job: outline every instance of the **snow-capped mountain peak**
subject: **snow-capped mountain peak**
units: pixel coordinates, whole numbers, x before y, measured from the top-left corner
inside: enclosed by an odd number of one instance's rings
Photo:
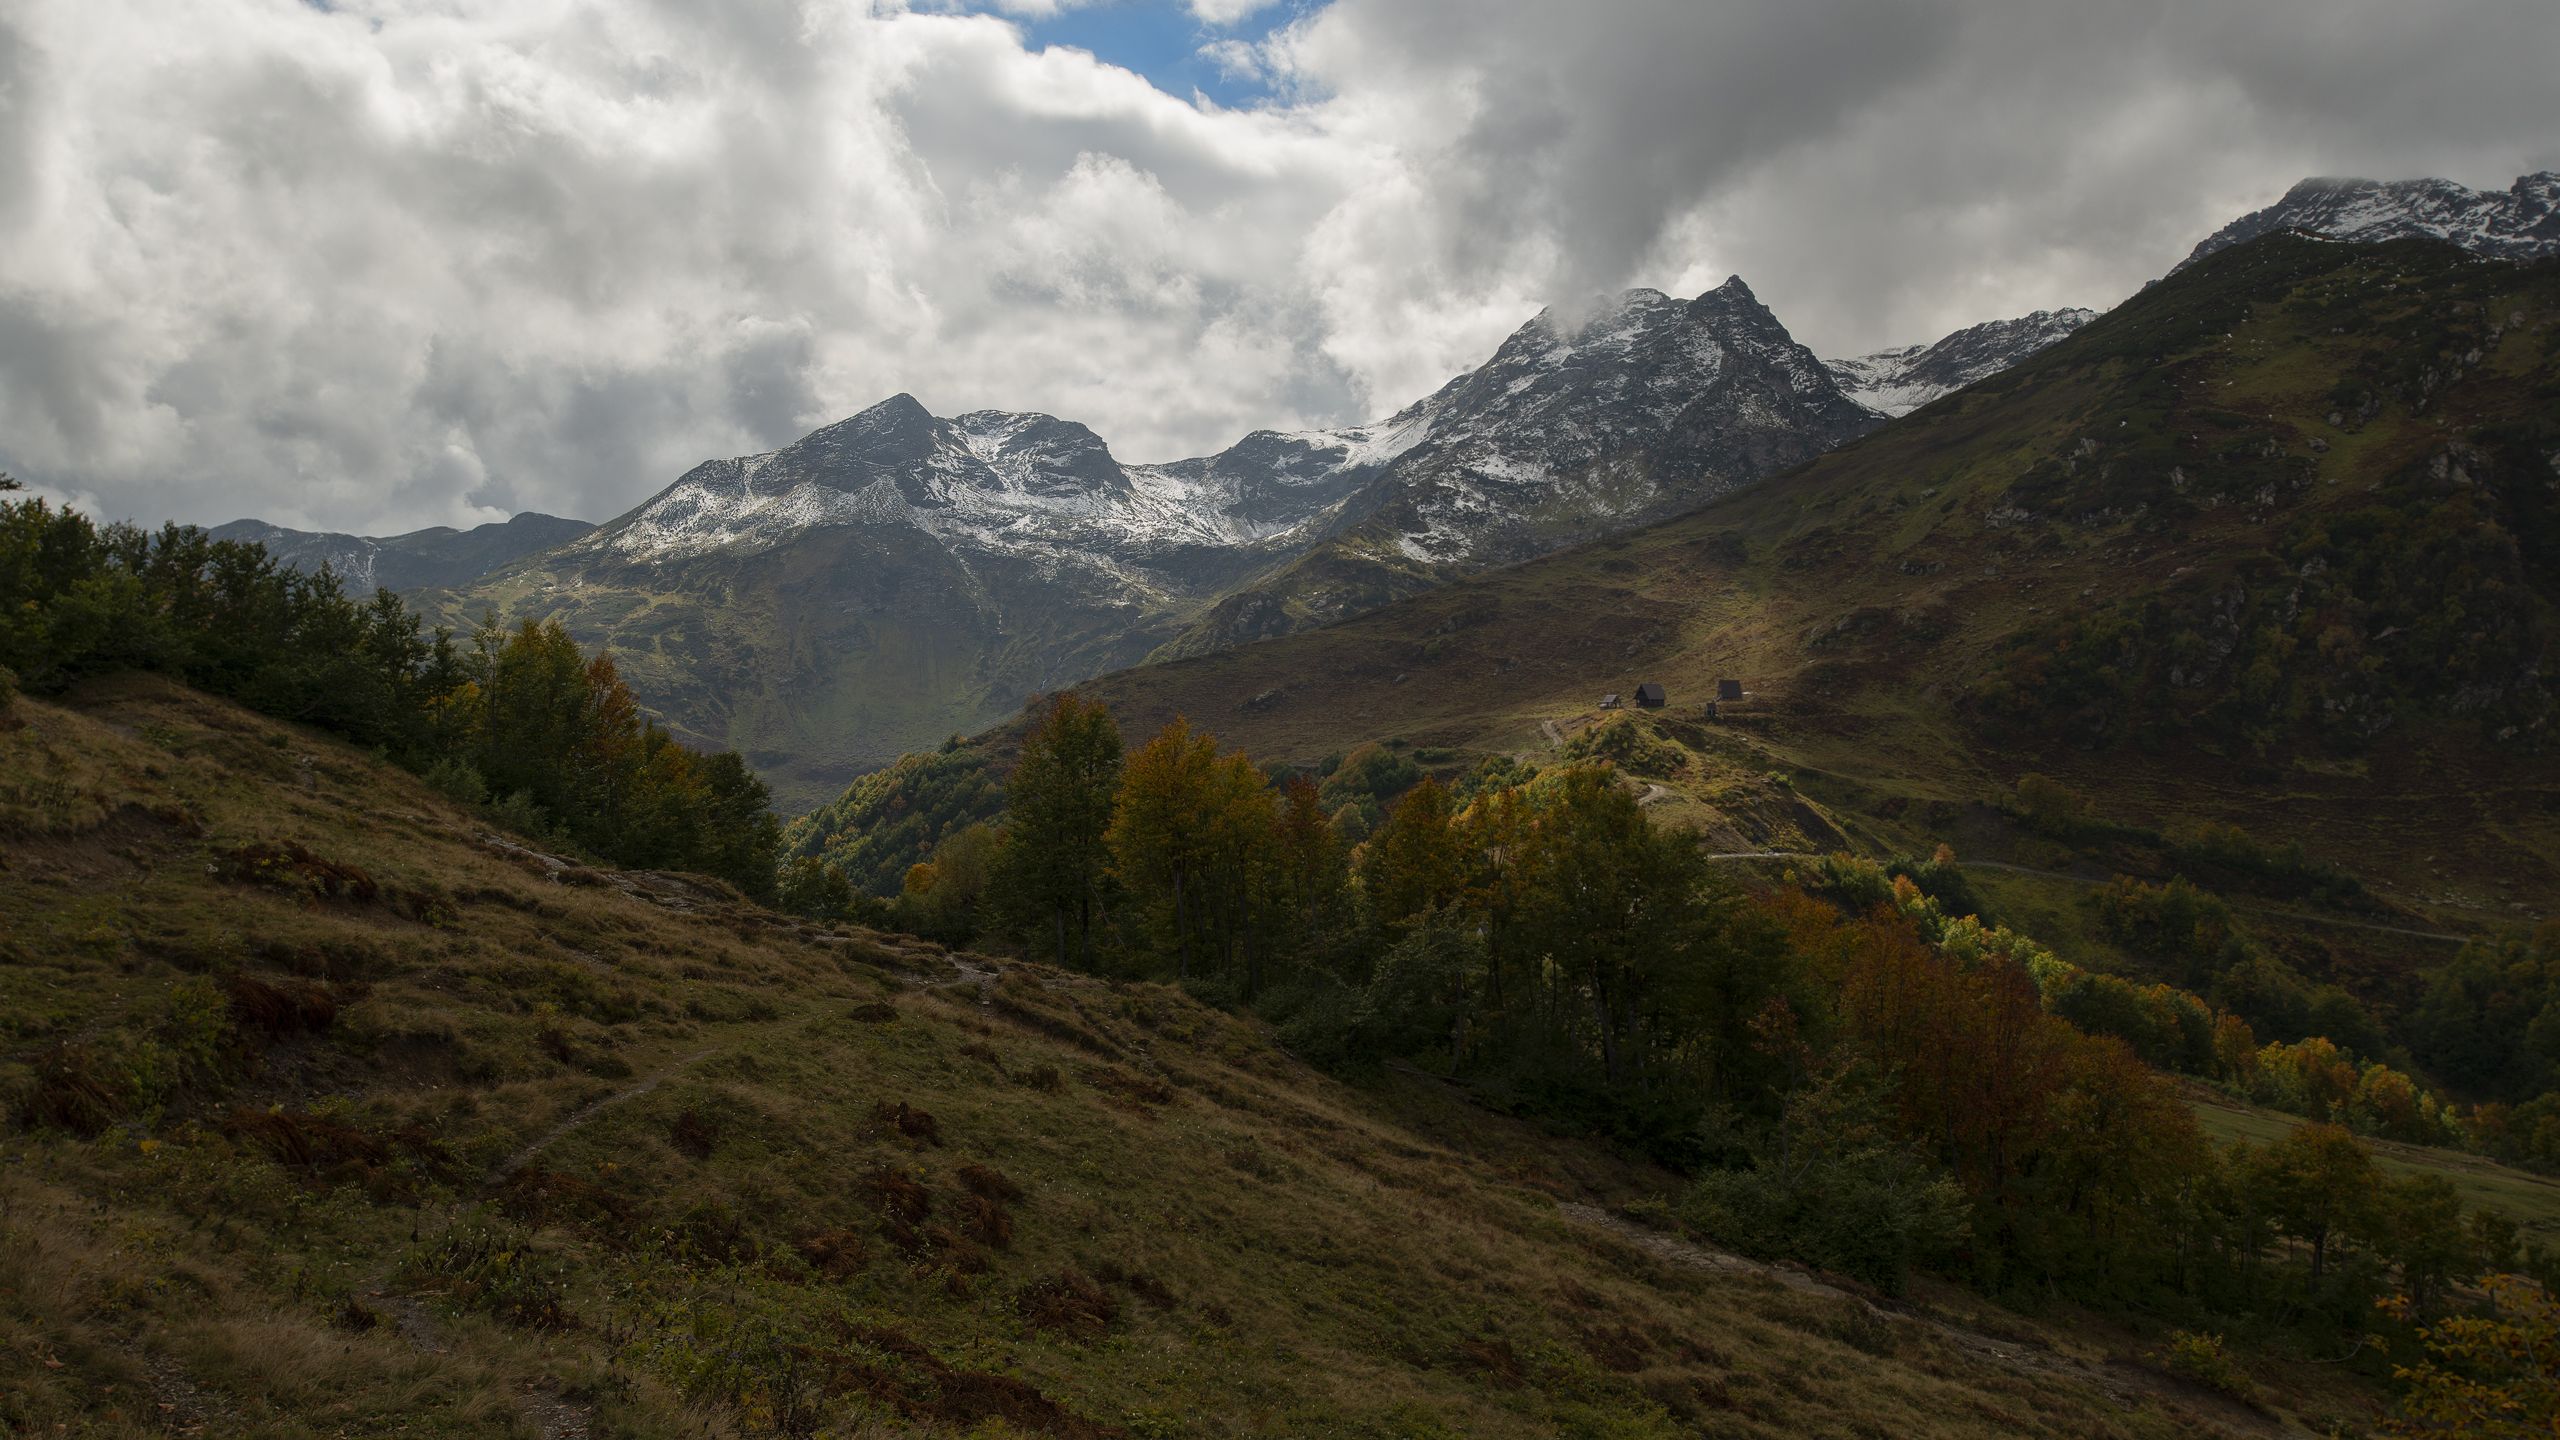
[[[1851,399],[1879,414],[1895,418],[2014,365],[2072,333],[2100,313],[2083,307],[2039,311],[2015,319],[1987,322],[1959,330],[1933,343],[1893,348],[1854,358],[1827,362],[1832,375]]]
[[[660,564],[715,550],[759,550],[786,543],[808,528],[829,526],[912,526],[961,551],[1008,550],[1084,560],[1115,569],[1185,546],[1254,546],[1309,519],[1336,495],[1312,492],[1296,505],[1269,503],[1342,471],[1375,462],[1368,431],[1249,438],[1246,445],[1287,453],[1294,465],[1274,466],[1296,482],[1255,492],[1258,465],[1215,457],[1168,466],[1123,466],[1089,427],[1044,414],[981,410],[944,420],[910,397],[901,394],[773,452],[706,463],[586,542],[584,550],[625,560]]]
[[[1055,498],[1129,489],[1129,478],[1101,438],[1084,425],[1044,415],[980,410],[956,418],[947,425],[962,449],[993,473],[1008,493]]]
[[[1030,569],[1083,593],[1151,606],[1199,599],[1356,529],[1360,555],[1399,555],[1410,570],[1392,583],[1508,561],[1681,510],[1810,457],[1874,424],[1738,277],[1689,300],[1642,288],[1543,311],[1516,329],[1485,364],[1392,416],[1367,425],[1299,432],[1256,431],[1218,454],[1159,465],[1126,465],[1086,426],[1048,415],[985,410],[937,418],[912,396],[899,394],[771,453],[708,462],[566,553],[570,558],[661,567],[713,552],[752,554],[787,546],[814,529],[872,528],[888,546],[930,545],[974,575]],[[1294,612],[1303,623],[1375,601],[1371,588],[1301,600]]]
[[[1665,433],[1736,368],[1854,424],[1827,375],[1737,278],[1691,301],[1634,289],[1574,310],[1552,307],[1518,328],[1488,363],[1386,420],[1332,431],[1256,432],[1216,455],[1152,466],[1123,465],[1088,427],[1048,415],[985,410],[939,419],[911,395],[898,394],[773,452],[705,463],[585,543],[585,551],[630,561],[663,562],[710,551],[767,549],[812,526],[916,526],[963,550],[1022,550],[1124,568],[1207,547],[1252,550],[1315,538],[1359,490],[1396,471],[1435,476],[1426,490],[1495,524],[1546,503],[1526,492],[1572,475],[1609,451],[1663,443]],[[1434,505],[1415,543],[1441,561],[1473,551],[1483,527]],[[1613,514],[1637,502],[1622,495],[1606,506]]]
[[[1577,312],[1551,307],[1517,330],[1482,368],[1454,380],[1397,420],[1428,426],[1389,469],[1379,504],[1399,520],[1393,545],[1409,562],[1429,566],[1507,562],[1574,536],[1694,505],[1780,466],[1781,454],[1806,459],[1873,422],[1845,399],[1815,356],[1795,341],[1738,277],[1686,302],[1649,289],[1628,290]]]
[[[2521,176],[2505,191],[2478,190],[2438,177],[2389,182],[2333,177],[2310,178],[2297,183],[2277,203],[2238,219],[2201,242],[2179,268],[2218,250],[2277,230],[2294,229],[2345,241],[2376,242],[2413,238],[2441,238],[2488,257],[2521,260],[2560,254],[2560,172],[2546,171]]]

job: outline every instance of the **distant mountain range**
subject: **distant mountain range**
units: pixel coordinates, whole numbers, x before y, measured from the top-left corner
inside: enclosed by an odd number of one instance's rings
[[[587,522],[524,511],[505,522],[491,522],[466,531],[437,526],[386,538],[292,530],[249,518],[228,523],[207,532],[215,539],[261,543],[281,562],[301,570],[316,571],[326,564],[354,595],[365,595],[382,588],[397,591],[465,585],[508,563],[576,540],[596,528]]]
[[[792,801],[813,801],[887,758],[1002,719],[1030,695],[1162,653],[1185,653],[1329,622],[1445,580],[1664,517],[1804,460],[1878,423],[1737,279],[1690,301],[1634,290],[1571,318],[1550,310],[1524,324],[1485,365],[1377,424],[1311,432],[1255,432],[1215,455],[1157,465],[1125,464],[1087,426],[1045,415],[986,411],[941,418],[903,394],[771,453],[704,463],[637,508],[577,539],[426,599],[457,620],[480,612],[558,616],[585,640],[610,645],[641,691],[681,733],[742,748]]]
[[[241,521],[223,533],[265,539],[293,564],[331,563],[355,586],[412,589],[439,616],[557,616],[585,641],[610,645],[643,695],[682,735],[745,750],[791,806],[826,798],[851,775],[1004,717],[1030,695],[1145,660],[1198,655],[1331,623],[1451,580],[1650,524],[1792,468],[1870,429],[2014,366],[2086,325],[2097,312],[2072,308],[1972,326],[1936,341],[1828,363],[1813,356],[1737,278],[1690,300],[1633,290],[1576,313],[1550,309],[1521,326],[1485,364],[1379,422],[1340,429],[1253,433],[1215,455],[1163,464],[1126,464],[1087,426],[1048,415],[987,411],[939,418],[903,394],[771,453],[705,462],[635,509],[599,527],[530,514],[503,525],[378,539],[292,532]],[[2203,242],[2197,255],[2279,228],[2361,239],[2440,236],[2491,255],[2545,254],[2553,244],[2553,174],[2496,194],[2440,182],[2310,181]]]

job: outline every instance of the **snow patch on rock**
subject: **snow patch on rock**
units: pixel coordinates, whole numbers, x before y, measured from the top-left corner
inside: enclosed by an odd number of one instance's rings
[[[2243,217],[2201,242],[2179,268],[2217,251],[2277,230],[2295,230],[2337,240],[2372,242],[2436,237],[2493,259],[2525,260],[2560,254],[2560,170],[2521,175],[2507,191],[2476,190],[2438,177],[2390,182],[2331,177],[2311,178],[2298,183],[2277,203]]]
[[[1827,362],[1830,373],[1852,400],[1879,414],[1895,418],[2013,366],[2071,334],[2098,315],[2093,309],[2069,308],[1966,327],[1931,344],[1897,347],[1854,358]]]

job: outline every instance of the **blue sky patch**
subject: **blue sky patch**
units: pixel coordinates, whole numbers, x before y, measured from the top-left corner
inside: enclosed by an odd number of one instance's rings
[[[1257,42],[1319,5],[1319,0],[1279,0],[1231,26],[1213,26],[1198,20],[1181,0],[1101,0],[1097,3],[1072,6],[1049,18],[1013,17],[1033,49],[1061,46],[1082,49],[1107,62],[1136,72],[1167,93],[1188,101],[1195,90],[1226,108],[1245,107],[1268,97],[1269,89],[1258,81],[1231,75],[1200,49],[1218,40]],[[972,4],[968,8],[994,11],[993,4]]]

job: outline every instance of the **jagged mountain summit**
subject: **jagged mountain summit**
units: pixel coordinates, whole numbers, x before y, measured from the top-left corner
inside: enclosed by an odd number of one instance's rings
[[[2297,230],[2334,239],[2369,242],[2436,237],[2492,258],[2523,260],[2560,254],[2560,172],[2544,171],[2519,177],[2507,191],[2477,190],[2439,178],[2384,182],[2346,178],[2310,178],[2297,183],[2278,203],[2237,219],[2200,243],[2179,268],[2221,249],[2278,230]]]
[[[213,539],[262,544],[282,564],[311,573],[327,565],[352,595],[367,595],[380,588],[397,591],[465,585],[506,564],[579,539],[595,528],[591,523],[528,511],[466,530],[435,526],[386,538],[296,530],[253,519],[236,520],[209,530]]]
[[[708,462],[595,532],[441,598],[446,614],[557,615],[587,642],[607,644],[678,731],[748,752],[790,802],[821,798],[860,770],[1006,716],[1026,697],[1169,649],[1178,654],[1326,622],[1441,581],[1667,516],[1809,458],[1877,423],[1736,279],[1690,301],[1633,290],[1574,316],[1551,310],[1522,325],[1485,365],[1377,424],[1306,432],[1255,431],[1219,454],[1162,464],[1125,463],[1088,427],[1053,416],[984,411],[942,418],[901,394],[771,453]]]
[[[1487,363],[1375,428],[1391,440],[1397,457],[1344,503],[1339,521],[1321,543],[1229,595],[1158,654],[1161,659],[1198,654],[1342,619],[1463,574],[1514,562],[1664,518],[1800,463],[1878,424],[1881,418],[1848,399],[1828,371],[1736,277],[1690,301],[1634,289],[1579,315],[1549,308],[1516,331]]]
[[[1395,507],[1394,549],[1420,566],[1494,562],[1541,550],[1541,521],[1599,527],[1667,500],[1685,507],[1833,444],[1871,421],[1840,402],[1835,383],[1737,278],[1690,302],[1639,289],[1608,300],[1576,323],[1549,309],[1516,331],[1488,363],[1384,421],[1339,431],[1257,432],[1217,455],[1159,465],[1123,465],[1088,427],[1045,415],[982,411],[943,420],[903,394],[772,453],[706,463],[575,549],[643,561],[672,561],[713,550],[761,550],[825,525],[907,524],[954,548],[1135,568],[1129,578],[1150,589],[1178,589],[1224,568],[1210,551],[1245,559],[1315,539],[1329,521],[1352,522]],[[1592,475],[1596,462],[1640,448],[1661,458],[1660,474]]]
[[[1850,399],[1884,416],[1895,418],[2006,369],[2073,333],[2101,313],[2085,307],[2038,311],[2016,319],[1987,322],[1953,332],[1935,343],[1894,348],[1851,359],[1827,361],[1831,374]]]
[[[671,565],[712,552],[746,554],[788,544],[814,529],[833,526],[911,527],[956,553],[1094,568],[1143,595],[1176,595],[1213,579],[1259,549],[1284,545],[1394,453],[1369,429],[1296,434],[1259,433],[1218,456],[1166,465],[1123,465],[1089,427],[1045,415],[982,411],[941,419],[902,393],[775,452],[703,463],[656,497],[569,550],[643,564]]]
[[[1405,439],[1380,506],[1398,522],[1393,547],[1413,563],[1437,567],[1524,558],[1575,532],[1695,505],[1828,448],[1872,423],[1847,404],[1828,373],[1737,277],[1685,303],[1649,289],[1627,292],[1578,322],[1550,308],[1513,334],[1488,363],[1387,422],[1389,432]]]

